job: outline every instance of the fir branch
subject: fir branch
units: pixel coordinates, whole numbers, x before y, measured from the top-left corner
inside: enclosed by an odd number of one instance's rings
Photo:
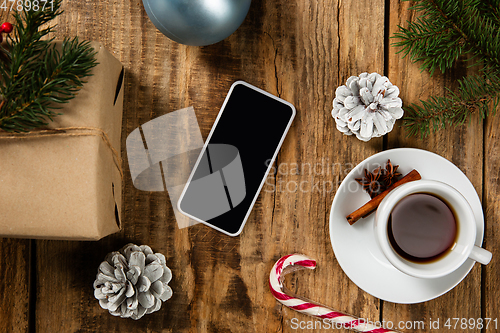
[[[456,93],[448,89],[448,95],[444,97],[440,96],[432,96],[426,101],[420,101],[422,105],[412,104],[405,108],[405,115],[403,125],[406,129],[409,136],[420,135],[423,139],[428,133],[436,131],[447,126],[455,126],[462,125],[473,114],[479,112],[481,117],[483,118],[490,114],[491,110],[495,110],[500,100],[500,80],[492,81],[490,76],[485,80],[484,76],[472,75],[458,81],[459,85],[458,92]]]
[[[482,118],[494,111],[500,100],[500,0],[419,0],[410,8],[422,14],[413,22],[408,22],[408,28],[401,27],[394,37],[401,40],[392,44],[401,48],[398,52],[403,53],[403,57],[408,56],[413,62],[422,61],[421,70],[429,70],[431,76],[437,68],[444,72],[449,69],[460,59],[472,59],[476,62],[471,66],[481,66],[480,74],[468,76],[458,80],[458,88],[456,92],[447,89],[447,95],[430,97],[427,101],[420,101],[422,105],[412,104],[405,108],[404,124],[409,136],[416,135],[423,137],[432,132],[450,125],[455,126],[463,124],[472,114],[479,112]]]
[[[409,54],[412,62],[423,61],[421,68],[423,70],[428,70],[432,74],[438,69],[443,72],[447,69],[451,68],[454,62],[461,56],[471,52],[472,47],[469,38],[460,25],[454,22],[459,22],[461,17],[470,17],[471,13],[468,13],[472,5],[476,0],[453,1],[447,0],[422,0],[417,2],[410,9],[418,12],[422,15],[413,22],[408,22],[408,28],[399,26],[399,32],[393,36],[401,40],[393,44],[394,46],[401,47],[405,56]]]
[[[483,15],[492,19],[495,24],[500,28],[500,0],[485,0],[483,1],[485,5],[486,6],[480,8]]]
[[[93,67],[97,64],[94,51],[89,42],[79,42],[78,38],[64,39],[59,49],[52,39],[42,39],[52,32],[54,27],[50,26],[42,29],[39,27],[49,22],[62,13],[60,9],[61,0],[54,0],[53,8],[36,11],[32,10],[14,13],[15,25],[14,36],[8,38],[8,46],[0,48],[3,58],[0,62],[0,74],[1,78],[0,91],[2,101],[0,105],[0,129],[7,131],[18,132],[27,131],[47,125],[47,120],[51,120],[60,113],[55,112],[60,108],[58,104],[67,102],[74,97],[85,82],[84,78],[89,76]]]

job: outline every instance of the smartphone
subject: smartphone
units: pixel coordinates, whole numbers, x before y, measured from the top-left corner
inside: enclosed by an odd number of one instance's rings
[[[295,116],[296,112],[292,104],[243,81],[233,83],[184,188],[177,205],[178,210],[185,215],[230,236],[236,236],[240,234],[262,187]]]

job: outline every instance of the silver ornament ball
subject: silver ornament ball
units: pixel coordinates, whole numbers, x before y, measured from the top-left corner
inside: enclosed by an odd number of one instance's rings
[[[250,6],[251,0],[143,0],[144,7],[150,19],[159,31],[171,39],[182,44],[197,46],[201,46],[213,44],[226,38],[234,32],[243,22],[248,12]]]

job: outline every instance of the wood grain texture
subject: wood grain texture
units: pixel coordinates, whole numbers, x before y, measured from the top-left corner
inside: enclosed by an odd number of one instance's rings
[[[500,121],[498,109],[496,115],[492,115],[486,118],[485,134],[484,187],[483,204],[486,208],[485,213],[485,238],[482,246],[493,253],[492,261],[487,266],[483,266],[482,273],[482,293],[483,297],[482,310],[482,317],[496,319],[500,315],[500,291],[497,289],[500,284],[500,262],[498,254],[500,251],[499,239],[500,227],[500,207],[498,199],[500,195],[500,147],[499,143],[500,135],[497,130],[500,128]],[[491,324],[484,332],[498,332],[500,326],[500,322],[496,325]]]
[[[483,166],[483,128],[481,118],[474,114],[469,125],[455,128],[448,128],[432,134],[423,139],[419,138],[407,138],[405,132],[402,128],[396,129],[388,135],[388,148],[405,147],[412,147],[428,150],[446,158],[462,170],[472,183],[480,198],[482,194]],[[477,263],[470,273],[462,282],[449,292],[431,301],[412,305],[403,305],[384,302],[383,311],[384,319],[395,323],[408,321],[413,322],[421,321],[425,322],[425,328],[418,332],[429,332],[433,331],[429,326],[429,319],[440,319],[441,329],[449,329],[442,327],[447,318],[481,318],[481,267]],[[436,73],[430,78],[427,72],[421,72],[418,63],[411,63],[408,58],[402,59],[400,54],[396,54],[398,48],[390,47],[388,57],[389,79],[400,88],[403,104],[417,103],[432,95],[443,95],[446,87],[453,89],[457,86],[455,80],[467,73],[466,64],[458,65],[445,75]],[[415,19],[415,12],[407,10],[412,3],[391,0],[390,5],[389,30],[390,36],[398,30],[397,25],[405,25],[406,21]],[[461,328],[449,332],[464,332]],[[467,330],[467,332],[480,332],[480,330]]]
[[[345,83],[348,77],[367,71],[379,71],[383,69],[383,51],[367,56],[373,50],[383,50],[383,1],[360,1],[355,4],[350,2],[324,1],[319,2],[297,2],[296,9],[286,14],[291,21],[291,27],[284,30],[280,41],[283,46],[278,48],[277,67],[279,82],[278,95],[294,103],[297,109],[297,116],[277,160],[274,178],[276,188],[272,232],[274,259],[267,264],[269,270],[276,259],[290,253],[303,253],[317,260],[318,265],[314,272],[298,272],[288,279],[287,286],[296,293],[343,311],[378,320],[378,300],[360,290],[347,278],[334,258],[329,236],[329,211],[335,190],[352,166],[382,148],[382,139],[375,140],[366,146],[353,137],[347,137],[337,131],[330,113],[336,88]],[[279,307],[283,332],[307,332],[311,329],[295,329],[292,320],[309,321],[313,319],[284,307]],[[360,41],[356,38],[374,31],[374,39]],[[367,21],[366,25],[352,25],[353,21]],[[365,7],[364,11],[355,10],[357,6]],[[337,148],[348,146],[346,150]]]
[[[0,321],[0,332],[12,332],[19,333],[28,331],[29,326],[30,294],[30,241],[16,239],[0,238]]]

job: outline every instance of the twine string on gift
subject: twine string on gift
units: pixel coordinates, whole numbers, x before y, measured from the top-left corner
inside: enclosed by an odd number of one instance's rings
[[[66,127],[62,128],[48,129],[17,133],[5,132],[0,131],[0,139],[29,139],[47,137],[70,137],[93,136],[97,136],[101,137],[104,143],[111,151],[113,156],[113,160],[120,174],[121,178],[123,178],[122,161],[119,154],[112,144],[106,132],[100,128],[92,127]]]

